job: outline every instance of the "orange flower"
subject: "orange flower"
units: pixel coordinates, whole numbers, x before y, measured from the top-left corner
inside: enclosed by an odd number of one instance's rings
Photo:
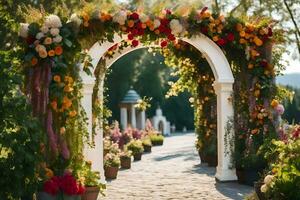
[[[127,23],[128,27],[132,28],[134,25],[134,21],[133,20],[129,20]]]
[[[88,21],[84,21],[83,25],[85,26],[83,27],[88,27],[89,26],[89,22]]]
[[[71,107],[72,106],[72,102],[68,97],[64,96],[63,99],[63,108],[67,109]]]
[[[147,27],[147,25],[143,23],[142,26],[141,24],[142,29],[146,29]]]
[[[66,130],[65,127],[61,127],[60,130],[60,134],[63,135],[64,134]]]
[[[248,69],[253,69],[254,65],[251,63],[248,64]]]
[[[55,46],[55,54],[57,55],[61,55],[63,52],[63,48],[61,46],[57,46],[56,48]]]
[[[151,20],[148,20],[146,23],[147,26],[150,27],[154,24],[153,23]]]
[[[242,24],[238,23],[236,26],[236,30],[239,32],[240,32],[244,29],[243,28]]]
[[[239,40],[240,44],[244,44],[248,42],[244,39],[242,38]]]
[[[251,134],[255,135],[256,134],[259,132],[258,129],[253,129],[251,132]]]
[[[54,81],[58,83],[62,82],[61,81],[61,77],[59,75],[55,75],[53,78]]]
[[[45,176],[49,179],[51,179],[54,175],[53,171],[51,169],[47,168],[45,168]]]
[[[45,37],[44,43],[45,45],[49,45],[52,44],[52,40],[53,42],[52,38],[48,37],[46,39]]]
[[[70,112],[69,111],[69,116],[72,117],[76,116],[77,114],[78,113],[74,110]]]
[[[259,53],[255,50],[253,49],[249,52],[251,52],[251,56],[254,57],[260,56],[259,55]]]
[[[84,13],[83,11],[82,16],[84,20],[85,21],[89,21],[90,17],[89,16],[85,11]]]
[[[74,89],[68,85],[67,84],[64,88],[64,92],[72,92]]]
[[[279,104],[279,102],[275,99],[273,99],[271,103],[271,106],[274,108],[278,106]]]
[[[32,67],[33,66],[34,66],[38,63],[38,59],[35,57],[34,56],[31,60]]]
[[[160,32],[157,28],[155,31],[155,35],[156,33],[157,35],[161,33]]]
[[[253,42],[254,40],[254,42],[257,46],[261,46],[263,43],[264,42],[257,37],[254,37]]]
[[[241,37],[245,37],[246,34],[245,31],[240,31],[240,34],[239,34]]]
[[[219,40],[219,37],[218,36],[214,36],[213,38],[213,42],[214,40],[215,42]]]
[[[51,102],[51,107],[54,109],[52,110],[57,110],[57,101],[55,100]]]
[[[49,50],[48,52],[48,56],[52,57],[55,56],[55,51],[53,50]]]

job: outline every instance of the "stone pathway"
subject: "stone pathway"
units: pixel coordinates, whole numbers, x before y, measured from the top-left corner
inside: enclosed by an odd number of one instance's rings
[[[159,147],[152,147],[152,154],[144,154],[141,161],[132,163],[132,168],[129,170],[120,170],[117,179],[107,182],[107,191],[106,197],[100,199],[111,200],[185,200],[204,200],[243,199],[245,195],[251,192],[252,188],[247,186],[240,185],[236,183],[217,183],[214,178],[215,168],[208,167],[204,164],[199,165],[200,161],[194,146],[195,134],[185,134],[183,135],[178,135],[165,138],[164,145]]]

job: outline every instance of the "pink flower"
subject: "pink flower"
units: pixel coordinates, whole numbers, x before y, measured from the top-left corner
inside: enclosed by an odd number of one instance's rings
[[[285,110],[283,105],[281,104],[279,104],[275,109],[278,114],[281,115],[283,114]]]

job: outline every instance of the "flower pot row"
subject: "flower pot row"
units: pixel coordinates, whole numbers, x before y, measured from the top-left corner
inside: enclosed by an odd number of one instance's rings
[[[45,192],[38,192],[36,197],[37,199],[38,200],[62,200],[60,199],[67,200],[97,200],[100,192],[100,188],[98,187],[85,187],[85,191],[84,194],[80,195],[65,195],[67,194],[59,195],[51,195]]]

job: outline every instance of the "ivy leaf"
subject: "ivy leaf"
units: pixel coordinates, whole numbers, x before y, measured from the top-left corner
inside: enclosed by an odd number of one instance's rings
[[[64,38],[66,39],[63,40],[65,45],[69,47],[72,47],[72,42],[68,39]]]
[[[39,31],[39,25],[36,23],[31,23],[28,28],[29,29],[28,32],[31,36],[35,37],[36,35]]]

